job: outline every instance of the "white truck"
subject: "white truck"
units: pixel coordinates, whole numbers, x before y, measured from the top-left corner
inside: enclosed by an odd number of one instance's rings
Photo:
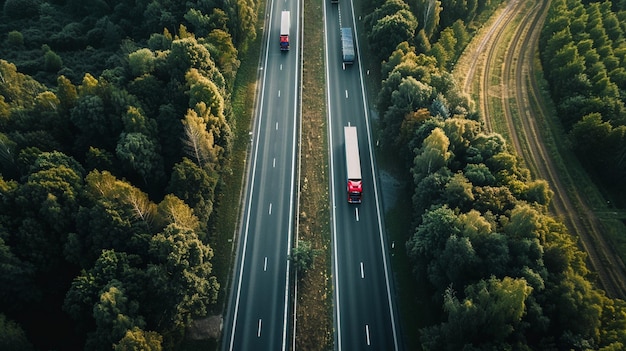
[[[349,203],[362,203],[362,183],[361,172],[360,157],[358,143],[357,130],[355,126],[345,126],[344,129],[347,176],[347,199]]]
[[[281,17],[280,38],[280,50],[283,51],[288,51],[289,49],[289,42],[290,20],[290,11],[282,11]]]

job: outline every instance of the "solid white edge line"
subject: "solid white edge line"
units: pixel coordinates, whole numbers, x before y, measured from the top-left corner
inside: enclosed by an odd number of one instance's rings
[[[387,294],[387,301],[391,320],[394,345],[394,350],[399,350],[395,312],[393,307],[393,303],[391,299],[391,289],[390,285],[385,242],[383,235],[384,231],[382,225],[381,206],[378,192],[377,181],[374,164],[374,157],[371,145],[372,145],[371,131],[366,91],[365,90],[361,60],[357,60],[357,64],[359,65],[359,74],[361,81],[361,86],[367,133],[369,154],[370,154],[370,165],[373,177],[374,194],[375,198],[378,221],[380,245],[383,261],[384,270]],[[354,9],[353,0],[350,0],[350,9],[352,12],[352,17],[355,37],[354,39],[358,57],[361,57],[360,50],[358,44],[358,36],[353,8]]]
[[[246,252],[250,220],[250,212],[252,200],[252,196],[254,187],[254,180],[256,172],[256,166],[258,155],[258,144],[254,144],[254,154],[252,162],[252,171],[250,181],[250,185],[248,197],[248,206],[246,215],[243,246],[241,251],[242,255],[240,265],[235,302],[235,307],[233,313],[229,350],[233,351],[234,345],[234,337],[237,324],[237,320],[239,305],[241,294],[241,289],[243,273],[245,262],[245,250]],[[269,50],[271,39],[268,37],[264,55],[265,59],[262,69],[263,81],[263,85],[261,88],[261,95],[258,101],[258,124],[256,124],[257,140],[259,139],[260,131],[260,127],[262,120],[263,101],[264,97],[268,57]],[[273,2],[269,13],[270,18],[269,23],[272,23]]]
[[[294,128],[293,126],[292,143],[291,174],[291,187],[289,211],[289,224],[287,250],[285,258],[287,262],[285,278],[286,279],[284,299],[283,329],[282,344],[282,350],[287,351],[287,346],[288,308],[290,264],[289,256],[291,252],[294,217],[294,206],[294,187],[296,182],[296,153],[297,147],[296,143],[297,139],[299,109],[301,108],[301,103],[294,103],[293,118]],[[296,64],[296,71],[293,91],[298,92],[298,87],[302,85],[299,84],[300,68],[302,63],[302,59],[300,51],[301,46],[299,36],[301,32],[300,27],[301,12],[300,7],[300,2],[298,0],[296,14],[297,14],[296,27],[296,50],[296,57],[300,57],[300,65]],[[302,97],[301,93],[296,96]]]
[[[336,217],[336,207],[334,167],[334,159],[332,149],[333,144],[332,123],[332,114],[329,102],[327,108],[328,123],[327,127],[329,156],[329,168],[331,207],[332,214],[331,218],[332,224],[332,274],[334,278],[334,291],[335,311],[334,315],[336,319],[335,325],[336,345],[336,351],[342,351],[342,346],[341,317],[340,306],[339,272],[336,265],[338,260],[337,243],[337,227],[335,219]],[[330,102],[330,74],[328,66],[329,59],[328,54],[328,50],[325,50],[326,88],[327,101]],[[328,35],[329,32],[326,20],[324,23],[324,46],[328,47],[329,40]],[[323,16],[327,19],[326,0],[323,3]],[[339,7],[339,18],[341,18]],[[345,69],[345,63],[342,68]]]

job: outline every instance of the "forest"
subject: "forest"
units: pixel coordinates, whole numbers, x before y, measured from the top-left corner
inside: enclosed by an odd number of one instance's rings
[[[239,56],[256,36],[257,3],[246,0],[225,1],[115,0],[1,0],[0,48],[0,350],[143,350],[180,349],[189,321],[214,312],[221,284],[212,270],[214,218],[223,175],[230,173],[229,154],[237,125],[230,99],[239,64]]]
[[[546,73],[546,78],[550,84],[550,94],[555,102],[559,117],[565,129],[570,135],[570,142],[578,157],[590,173],[604,185],[607,194],[616,206],[623,208],[626,204],[626,113],[626,36],[626,3],[622,1],[613,2],[607,1],[600,2],[566,1],[552,1],[542,33],[540,47],[542,63]]]
[[[486,132],[469,98],[461,93],[449,70],[483,19],[504,1],[449,0],[405,2],[401,0],[374,0],[374,9],[365,19],[368,43],[381,61],[382,82],[376,105],[384,147],[401,156],[405,171],[412,180],[412,224],[405,243],[414,278],[431,298],[422,304],[435,304],[441,313],[429,325],[406,333],[418,334],[421,350],[622,350],[626,347],[626,302],[610,298],[594,284],[594,277],[586,265],[585,255],[563,223],[551,216],[548,209],[553,193],[545,180],[532,178],[530,172],[501,135]],[[545,66],[552,93],[565,126],[571,129],[572,146],[589,162],[590,169],[603,169],[606,183],[624,178],[623,87],[625,2],[589,2],[554,0],[540,46]],[[624,189],[623,181],[612,186],[617,190]]]

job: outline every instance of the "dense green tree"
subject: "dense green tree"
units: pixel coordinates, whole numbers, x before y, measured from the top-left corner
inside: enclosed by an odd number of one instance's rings
[[[129,171],[137,173],[146,184],[153,181],[158,181],[163,177],[162,160],[159,153],[159,147],[156,141],[141,133],[129,133],[121,133],[116,149],[116,156],[129,167]]]
[[[289,258],[293,264],[296,271],[299,275],[299,278],[302,279],[306,274],[308,270],[314,267],[315,256],[319,254],[318,250],[313,249],[308,241],[299,240],[298,245],[293,248]]]
[[[425,35],[428,40],[432,39],[436,33],[436,29],[440,26],[441,14],[444,8],[442,5],[442,1],[436,0],[434,1],[430,0],[425,1],[420,1],[416,3],[418,7],[416,13],[419,21],[420,21],[422,29]]]
[[[207,167],[214,170],[217,165],[218,157],[219,147],[215,145],[213,134],[208,131],[206,124],[202,118],[198,116],[194,110],[189,110],[182,121],[184,126],[185,137],[184,142],[187,154],[201,167]]]
[[[134,351],[138,350],[151,351],[162,351],[162,345],[163,337],[157,333],[152,331],[145,331],[137,327],[133,327],[132,329],[126,331],[126,333],[120,341],[114,345],[114,351]]]
[[[205,104],[207,117],[212,116],[220,120],[224,120],[224,99],[217,85],[209,79],[201,75],[200,71],[192,68],[187,72],[185,76],[189,89],[189,108],[195,108],[198,104],[203,103]]]
[[[24,40],[23,35],[20,31],[12,30],[14,31],[10,31],[7,35],[7,41],[11,46],[18,47],[22,46],[24,44]]]
[[[158,131],[158,137],[164,161],[165,169],[168,170],[172,168],[174,164],[180,161],[184,155],[184,148],[182,138],[184,135],[183,125],[181,122],[181,117],[187,109],[185,109],[179,112],[173,104],[169,103],[160,105],[158,109],[157,121]]]
[[[553,326],[556,330],[557,335],[561,334],[565,336],[562,341],[564,347],[570,348],[582,344],[594,345],[598,342],[601,325],[602,304],[603,292],[596,290],[592,287],[590,282],[586,280],[581,276],[574,274],[569,274],[566,279],[562,280],[555,288],[549,291],[551,304],[546,311],[550,318],[554,321]]]
[[[19,324],[7,318],[4,314],[0,313],[0,348],[4,350],[25,351],[35,350],[33,346],[28,339],[24,331]]]
[[[161,228],[166,228],[169,224],[173,224],[180,228],[190,229],[197,233],[202,228],[196,215],[194,215],[193,210],[183,201],[174,195],[169,194],[158,204],[157,211],[157,220]]]
[[[414,175],[414,179],[418,180],[432,173],[445,166],[452,154],[449,150],[450,141],[443,131],[436,127],[429,136],[425,140],[420,152],[416,156],[414,160],[414,164],[412,171]]]
[[[61,57],[53,51],[49,50],[44,53],[44,66],[45,70],[52,72],[58,72],[61,68],[63,65],[63,61]]]
[[[79,143],[92,146],[110,148],[112,135],[121,129],[121,120],[117,119],[109,119],[105,110],[104,101],[98,95],[86,95],[78,99],[76,107],[72,109],[71,116],[71,122],[82,132],[76,142]]]
[[[445,248],[446,243],[451,236],[459,236],[460,230],[456,225],[457,217],[451,209],[444,205],[423,214],[422,223],[416,228],[415,232],[406,243],[408,257],[415,262],[414,273],[418,279],[423,278],[427,278],[426,274],[428,274],[428,278],[445,279],[445,277],[439,277],[435,274],[429,274],[430,267],[437,267],[434,258],[440,255]],[[444,287],[445,289],[445,281],[442,281]]]
[[[446,322],[438,326],[423,330],[422,338],[423,346],[427,349],[458,350],[463,349],[506,349],[507,338],[522,325],[521,321],[526,309],[525,301],[533,290],[524,279],[513,279],[507,276],[501,280],[493,277],[487,280],[482,280],[474,285],[470,285],[465,288],[466,297],[462,300],[455,296],[454,290],[450,289],[446,290],[444,308],[448,317]]]
[[[32,78],[28,76],[18,72],[15,64],[8,62],[4,60],[0,60],[0,81],[4,84],[0,84],[0,95],[4,97],[6,103],[13,107],[31,108],[36,95],[47,90],[43,85]]]
[[[56,95],[59,99],[60,103],[60,107],[63,109],[63,113],[68,111],[75,106],[78,96],[76,86],[72,84],[72,82],[64,76],[60,75],[57,79],[57,88]]]
[[[259,3],[252,0],[239,0],[227,3],[231,6],[224,10],[228,14],[229,32],[233,37],[233,43],[238,47],[247,48],[249,43],[256,38],[257,14]],[[221,16],[218,12],[214,12],[212,16],[220,18]]]
[[[210,16],[203,13],[199,10],[193,8],[188,10],[184,17],[192,26],[195,34],[200,37],[204,37],[208,34],[211,29],[212,25],[212,19]]]
[[[419,127],[419,125],[427,120],[432,117],[429,111],[425,108],[421,108],[415,111],[407,113],[404,118],[400,127],[399,134],[395,141],[395,145],[406,145],[410,147],[409,143],[412,139],[415,132]]]
[[[400,10],[394,14],[383,17],[374,24],[368,37],[372,50],[376,53],[376,57],[381,61],[387,58],[395,49],[397,45],[405,41],[410,41],[413,37],[418,24],[414,15],[409,10]]]
[[[4,312],[20,311],[27,335],[42,349],[75,349],[80,342],[85,349],[128,349],[140,345],[141,349],[177,349],[186,323],[193,317],[205,314],[217,295],[219,286],[210,275],[210,255],[197,237],[208,240],[208,222],[220,173],[227,165],[233,135],[230,124],[234,119],[229,99],[239,65],[238,56],[256,33],[258,3],[249,0],[231,2],[111,1],[82,2],[73,0],[0,0],[2,16],[0,31],[6,34],[0,41],[0,78],[0,193],[0,258],[4,285],[0,292]],[[171,168],[183,163],[185,126],[182,122],[187,110],[193,111],[204,136],[211,141],[211,160],[200,167],[184,169],[186,178]],[[58,332],[53,337],[36,330],[43,320],[33,321],[34,311],[59,322]],[[149,251],[169,246],[182,259],[180,268],[158,254],[168,250]],[[60,296],[66,295],[65,307],[74,325],[67,324],[58,307]],[[174,192],[185,196],[168,195],[162,182],[172,174]],[[168,273],[177,269],[187,276],[170,285]],[[187,258],[198,261],[205,260],[189,269],[182,268]],[[72,287],[66,291],[79,266],[82,270]],[[167,306],[172,320],[164,319],[161,306]],[[147,275],[167,284],[146,283]],[[164,236],[159,244],[152,239],[157,232]],[[164,235],[173,232],[172,225],[183,234]],[[84,169],[91,171],[83,185]],[[195,35],[184,27],[191,24]],[[158,206],[150,198],[162,199]]]
[[[105,300],[109,297],[115,299],[117,295],[126,300],[127,306],[118,306],[124,309],[123,313],[132,313],[121,319],[131,318],[141,324],[141,316],[146,316],[143,312],[155,307],[152,301],[146,299],[147,276],[143,270],[143,263],[138,256],[112,250],[102,250],[100,255],[90,268],[84,270],[72,281],[71,286],[66,294],[63,306],[64,310],[76,323],[78,330],[83,333],[90,333],[92,347],[108,348],[112,345],[97,345],[97,338],[107,338],[108,331],[100,329],[101,335],[97,335],[98,322],[102,326],[111,326],[122,321],[115,321],[116,316],[109,320],[102,315],[107,312],[105,306],[96,307],[102,302],[102,295],[114,287],[114,290],[124,289],[124,296],[114,293],[113,296],[105,294]],[[120,339],[126,331],[122,329]],[[147,323],[155,321],[146,320]],[[96,308],[101,309],[97,313]],[[141,301],[141,305],[136,304]]]
[[[450,150],[455,153],[456,157],[464,158],[467,150],[480,132],[480,124],[475,121],[463,118],[447,118],[443,128],[450,142]]]
[[[2,232],[0,236],[0,283],[4,287],[0,292],[0,308],[5,312],[17,312],[28,304],[33,303],[41,298],[41,292],[36,286],[35,268],[30,262],[22,260],[13,253],[10,246],[4,241],[10,236],[5,232],[7,228],[0,228]],[[0,340],[4,340],[1,336]]]
[[[588,160],[588,162],[594,162],[594,166],[603,162],[594,161],[595,157],[602,157],[611,151],[605,147],[604,141],[606,141],[612,130],[610,123],[603,121],[602,116],[598,113],[593,113],[585,116],[573,126],[571,133],[572,137],[575,141],[576,150],[580,155],[582,159]]]
[[[213,60],[209,52],[206,47],[198,43],[194,37],[187,37],[185,38],[177,39],[172,42],[170,52],[167,58],[167,68],[172,77],[180,82],[184,80],[185,76],[189,70],[193,68],[197,69],[198,73],[203,76],[208,78],[212,83],[216,85],[220,92],[225,88],[225,81],[223,76],[217,69]]]
[[[71,166],[75,161],[68,157],[59,153],[42,153],[38,158],[25,183],[15,191],[15,201],[22,214],[23,221],[17,230],[17,234],[13,241],[15,246],[15,253],[33,263],[37,270],[47,272],[61,264],[63,248],[68,233],[73,230],[73,219],[79,207],[79,198],[82,188],[82,173]]]
[[[453,23],[452,27],[451,27],[454,34],[454,38],[456,39],[456,44],[454,48],[457,55],[460,55],[466,46],[470,42],[471,36],[463,20],[459,19]]]
[[[4,11],[4,15],[10,18],[20,19],[24,19],[32,17],[37,16],[40,2],[39,0],[5,0],[3,9]]]
[[[184,201],[191,207],[201,223],[206,223],[212,212],[215,193],[215,188],[217,181],[215,174],[209,174],[203,169],[185,157],[181,162],[176,164],[173,169],[170,181],[166,190]]]
[[[464,211],[469,210],[468,206],[475,200],[472,190],[473,187],[469,180],[461,173],[456,173],[445,186],[445,190],[443,195],[445,203],[449,205],[452,208],[458,208]]]
[[[610,299],[607,298],[603,299],[602,316],[601,316],[603,327],[600,331],[600,341],[599,346],[607,348],[601,350],[618,350],[625,347],[626,333],[626,304],[623,300],[617,299]]]
[[[454,61],[458,54],[456,50],[457,45],[458,41],[452,28],[449,27],[441,31],[439,39],[433,48],[440,47],[441,52],[440,57],[445,58],[445,61],[438,59],[440,66],[444,67],[448,67],[449,62]]]
[[[155,55],[150,49],[146,48],[142,48],[128,55],[128,62],[130,71],[133,76],[138,77],[147,74],[152,73],[155,67]]]
[[[207,245],[203,244],[192,230],[178,227],[173,223],[151,239],[150,248],[153,263],[149,264],[147,270],[149,281],[149,294],[155,305],[160,307],[158,311],[151,311],[161,317],[160,328],[167,330],[185,325],[193,318],[206,315],[208,309],[216,300],[220,285],[212,274],[212,265],[210,261],[213,256],[213,250]]]
[[[371,29],[375,26],[378,21],[387,16],[390,16],[395,14],[402,10],[411,10],[407,3],[401,0],[386,0],[378,7],[373,11],[365,16],[364,19],[365,28]]]
[[[179,21],[172,12],[164,5],[162,1],[151,1],[145,8],[143,15],[144,24],[143,25],[144,30],[148,33],[158,33],[166,29],[172,31],[176,30],[176,27],[182,18]]]
[[[71,236],[71,240],[65,249],[68,260],[78,263],[84,268],[90,267],[104,249],[111,249],[121,252],[127,252],[142,255],[147,255],[147,243],[149,239],[156,215],[156,205],[150,202],[147,195],[131,185],[126,181],[118,179],[106,170],[102,172],[94,170],[85,177],[85,190],[88,201],[79,210],[77,216],[77,233]]]
[[[139,76],[130,81],[127,87],[128,91],[142,101],[142,105],[144,108],[147,115],[152,116],[158,115],[159,109],[165,100],[164,82],[160,80],[151,74],[146,74]]]
[[[238,57],[238,52],[229,33],[221,29],[215,29],[210,32],[206,38],[206,45],[218,68],[226,80],[228,87],[232,87],[240,64]]]
[[[96,325],[96,330],[89,337],[85,346],[93,350],[110,350],[112,345],[126,335],[126,331],[137,327],[141,328],[145,327],[145,322],[142,317],[137,315],[139,304],[137,301],[129,300],[125,293],[121,283],[113,279],[108,285],[103,288],[98,301],[93,307],[93,315]]]
[[[512,209],[516,200],[509,188],[502,186],[483,186],[474,188],[473,191],[475,198],[474,208],[482,212],[486,212],[489,211],[495,214],[503,214]]]
[[[495,178],[487,166],[483,163],[475,164],[467,164],[463,171],[464,175],[473,185],[477,186],[494,185],[495,183]]]
[[[401,126],[407,115],[429,104],[433,96],[433,91],[432,87],[417,80],[410,76],[402,79],[396,90],[391,93],[391,104],[389,108],[384,114],[382,121],[385,133],[389,141],[396,139],[395,136],[399,134]],[[400,147],[402,145],[390,144],[396,147]]]

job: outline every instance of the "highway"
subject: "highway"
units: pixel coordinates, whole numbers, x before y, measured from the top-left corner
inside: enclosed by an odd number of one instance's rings
[[[339,351],[346,350],[401,350],[397,336],[397,320],[392,301],[392,288],[390,283],[389,262],[380,201],[373,158],[370,125],[358,49],[356,27],[351,2],[340,0],[339,5],[324,1],[326,43],[328,118],[330,156],[333,253],[333,281],[334,289],[335,349]],[[343,129],[347,125],[357,126],[363,181],[363,203],[358,205],[348,204],[346,192],[346,166]],[[353,27],[357,56],[354,65],[343,66],[341,56],[340,27]]]
[[[244,196],[241,228],[237,244],[237,259],[231,285],[229,302],[226,311],[222,336],[222,350],[287,350],[289,342],[289,266],[288,257],[292,243],[296,205],[296,182],[300,76],[300,44],[298,38],[300,3],[281,1],[269,5],[266,14],[265,46],[259,69],[259,85],[257,97],[246,192]],[[290,10],[290,51],[281,52],[279,46],[281,14],[282,10]]]

